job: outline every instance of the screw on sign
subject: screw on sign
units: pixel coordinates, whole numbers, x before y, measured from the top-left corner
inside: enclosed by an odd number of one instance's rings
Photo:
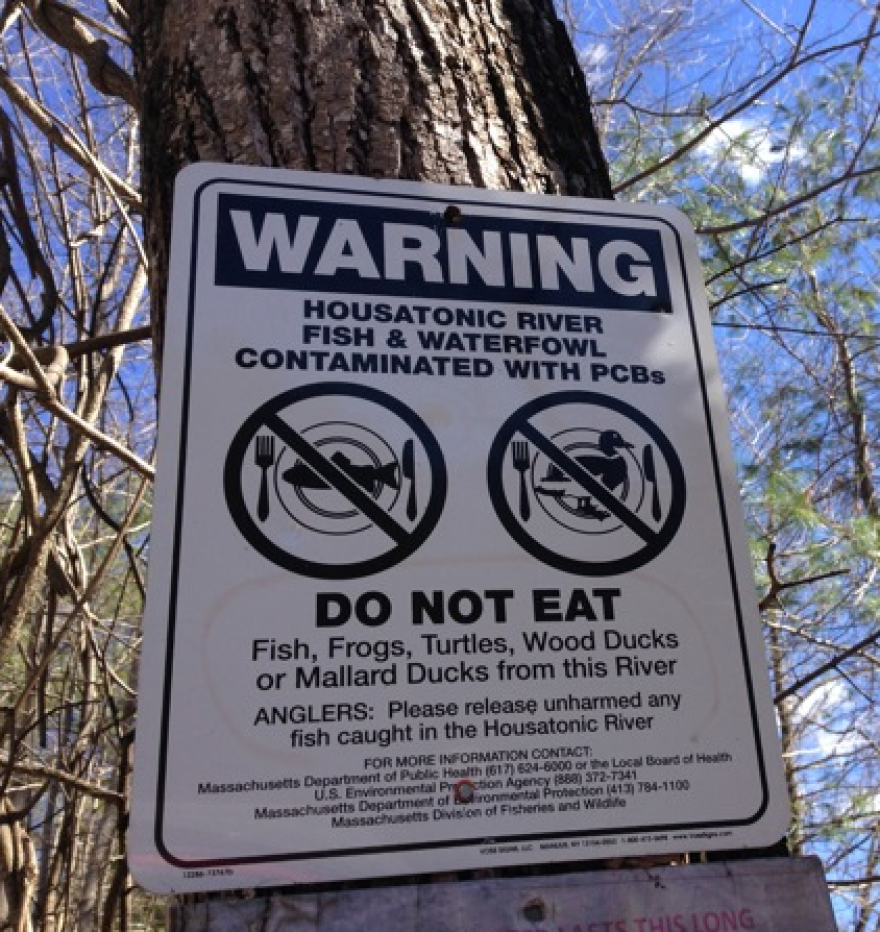
[[[544,396],[521,407],[506,420],[493,441],[488,464],[489,493],[497,515],[513,539],[527,552],[548,565],[574,574],[599,576],[631,571],[656,558],[673,539],[682,521],[686,497],[685,476],[677,453],[662,430],[642,412],[616,398],[588,392],[568,391]]]
[[[224,489],[229,513],[242,535],[263,557],[296,574],[327,579],[356,578],[390,568],[414,552],[430,536],[442,512],[447,487],[446,468],[438,443],[423,421],[407,406],[386,393],[367,387],[336,382],[295,388],[268,401],[247,418],[231,442],[224,469]]]

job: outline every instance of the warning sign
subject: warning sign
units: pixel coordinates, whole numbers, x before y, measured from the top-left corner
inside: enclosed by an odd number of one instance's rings
[[[182,174],[176,196],[159,455],[139,717],[130,861],[141,883],[163,893],[773,845],[786,831],[787,810],[750,568],[693,233],[678,213],[654,207],[204,164]]]

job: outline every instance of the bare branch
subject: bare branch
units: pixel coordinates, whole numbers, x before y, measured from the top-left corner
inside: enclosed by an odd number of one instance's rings
[[[95,38],[86,25],[87,20],[77,11],[58,0],[25,0],[28,9],[37,25],[49,39],[72,53],[84,62],[91,82],[98,91],[109,96],[121,98],[133,108],[139,106],[133,78],[111,58],[107,40]]]
[[[31,97],[13,80],[7,70],[0,66],[0,87],[14,104],[46,137],[52,143],[56,145],[85,170],[96,178],[106,181],[112,190],[128,205],[134,209],[141,210],[141,200],[139,192],[132,186],[101,165],[99,161],[75,136],[59,119]]]

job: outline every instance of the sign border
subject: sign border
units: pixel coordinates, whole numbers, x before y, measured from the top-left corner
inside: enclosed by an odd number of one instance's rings
[[[753,825],[763,818],[772,802],[761,717],[759,713],[739,588],[740,583],[716,433],[713,423],[710,393],[693,298],[695,285],[674,209],[654,206],[656,213],[646,217],[625,209],[614,211],[614,201],[608,201],[609,210],[594,210],[593,201],[561,196],[548,203],[547,196],[516,193],[517,204],[505,200],[510,192],[486,192],[483,197],[472,195],[477,189],[398,181],[379,181],[352,176],[340,184],[334,175],[322,176],[321,182],[307,179],[308,173],[281,170],[277,180],[256,180],[245,173],[258,171],[251,167],[237,174],[233,166],[201,163],[186,169],[178,186],[178,211],[185,203],[189,211],[189,242],[177,261],[189,263],[183,346],[175,351],[183,355],[179,430],[176,438],[179,469],[174,491],[173,526],[165,636],[164,676],[159,724],[159,757],[153,784],[155,808],[151,834],[157,851],[169,864],[183,869],[305,861],[479,845],[481,838],[445,839],[354,848],[346,847],[315,851],[204,858],[179,858],[168,849],[164,839],[166,788],[169,768],[169,725],[174,662],[179,576],[192,381],[192,354],[198,281],[199,238],[203,217],[202,201],[214,186],[228,185],[251,191],[258,198],[260,190],[375,197],[407,204],[471,206],[525,215],[548,212],[600,222],[608,217],[634,224],[662,224],[674,237],[675,255],[666,258],[677,263],[687,317],[710,452],[734,610],[761,794],[760,804],[752,814],[741,819],[620,825],[607,828],[582,827],[572,831],[533,832],[492,836],[498,843],[707,830]],[[685,839],[683,847],[694,847]],[[215,174],[198,179],[212,170]]]

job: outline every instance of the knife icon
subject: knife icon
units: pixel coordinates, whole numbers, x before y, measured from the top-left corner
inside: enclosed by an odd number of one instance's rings
[[[651,517],[656,521],[659,521],[661,517],[661,509],[658,490],[655,464],[652,446],[649,444],[644,447],[643,456],[643,461],[644,473],[646,481],[652,485]]]
[[[404,444],[402,455],[402,462],[401,466],[403,478],[409,481],[409,490],[406,511],[406,515],[409,520],[415,520],[417,513],[417,504],[415,478],[415,461],[413,439],[408,439]]]

